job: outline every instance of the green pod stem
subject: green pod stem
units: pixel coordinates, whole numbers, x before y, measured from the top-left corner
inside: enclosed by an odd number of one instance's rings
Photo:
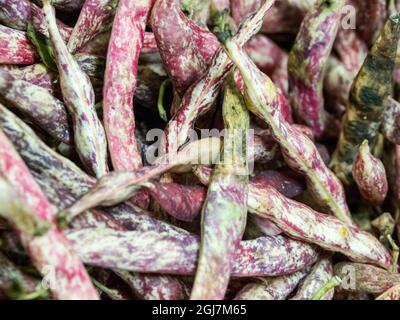
[[[324,107],[323,86],[324,78],[327,64],[339,27],[341,15],[341,9],[346,1],[342,0],[336,0],[334,1],[321,1],[310,10],[304,19],[290,54],[288,62],[289,78],[289,85],[292,104],[295,114],[298,120],[312,128],[317,137],[321,137],[325,133],[327,117]]]
[[[352,165],[356,156],[358,147],[366,139],[373,149],[377,141],[378,132],[384,112],[384,100],[392,94],[393,90],[393,75],[398,44],[400,37],[400,14],[395,14],[390,17],[384,27],[383,31],[371,50],[355,80],[350,94],[348,108],[343,120],[341,132],[338,144],[331,163],[331,166],[336,174],[344,183],[348,185],[352,183],[351,170],[352,172]]]
[[[212,176],[202,213],[202,227],[200,257],[190,299],[201,300],[220,300],[224,298],[229,281],[235,247],[239,244],[244,232],[247,214],[247,194],[248,174],[246,164],[247,135],[249,128],[249,115],[242,96],[236,87],[232,74],[227,80],[224,94],[223,115],[225,126],[225,133],[221,163],[216,166]]]
[[[54,53],[60,77],[60,84],[65,104],[73,120],[74,136],[75,147],[82,162],[88,171],[98,177],[102,176],[108,172],[107,161],[107,143],[104,128],[97,115],[95,108],[94,93],[92,85],[89,78],[82,70],[74,58],[68,50],[60,34],[56,24],[54,8],[51,5],[49,0],[43,1],[43,12],[45,16]]]
[[[344,190],[342,185],[335,175],[326,166],[315,144],[301,131],[287,122],[281,113],[282,106],[286,105],[286,100],[282,93],[278,90],[270,78],[260,72],[244,51],[232,39],[225,42],[225,47],[228,54],[238,68],[242,76],[245,83],[245,95],[246,103],[250,111],[269,125],[273,138],[280,146],[285,159],[287,163],[292,169],[297,171],[306,177],[308,187],[315,199],[330,212],[349,225],[354,225],[346,201]]]

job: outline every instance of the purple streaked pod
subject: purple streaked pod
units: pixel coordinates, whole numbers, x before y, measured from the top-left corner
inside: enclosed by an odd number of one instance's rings
[[[15,79],[9,72],[4,71],[0,71],[0,95],[10,104],[38,125],[45,131],[59,141],[70,145],[72,137],[69,126],[67,113],[64,104],[60,101],[52,96],[47,90],[24,81]]]
[[[21,31],[6,27],[7,26],[0,25],[0,64],[28,65],[34,63],[38,57],[34,48],[29,41],[26,32]]]
[[[288,60],[288,54],[266,36],[258,34],[249,40],[245,47],[248,54],[260,70],[269,76],[286,96],[288,92],[288,72],[287,68]]]
[[[31,21],[37,31],[47,36],[48,35],[47,28],[44,16],[40,8],[36,5],[28,0],[2,0],[0,4],[0,22],[4,25],[8,27],[22,31],[26,31],[27,29],[28,22]],[[58,26],[61,34],[65,42],[70,37],[71,33],[71,28],[59,21],[56,22]]]
[[[290,275],[273,278],[259,278],[257,282],[246,284],[241,290],[235,297],[234,300],[286,300],[289,295],[293,292],[302,279],[306,276],[310,269],[306,268]]]
[[[362,292],[372,294],[381,294],[388,290],[400,282],[400,274],[390,272],[380,268],[371,265],[346,262],[335,264],[333,273],[343,279],[342,285],[339,287],[341,290],[353,292]]]
[[[172,235],[167,233],[150,231],[120,231],[98,228],[74,230],[66,231],[67,238],[71,241],[76,251],[83,261],[88,264],[106,268],[114,268],[147,273],[156,273],[186,275],[193,275],[196,269],[199,249],[199,240],[197,236],[186,233]],[[272,238],[266,237],[248,241],[242,241],[235,249],[235,257],[233,262],[231,275],[235,277],[270,276],[286,275],[303,269],[316,261],[318,254],[314,247],[280,236]]]
[[[120,0],[115,14],[112,31],[107,54],[107,60],[104,83],[103,98],[103,110],[105,130],[109,147],[110,155],[114,170],[121,171],[132,171],[142,166],[142,160],[135,136],[135,118],[132,103],[137,84],[137,70],[140,51],[143,43],[147,17],[151,8],[152,0],[146,0],[134,1],[126,0]]]
[[[219,156],[220,139],[216,138],[206,138],[188,144],[175,155],[168,155],[158,158],[159,164],[151,166],[143,167],[135,171],[129,172],[113,172],[99,179],[93,188],[78,201],[64,212],[70,219],[87,210],[97,206],[111,206],[129,200],[139,190],[143,187],[143,183],[156,177],[174,168],[179,167],[206,162],[207,164],[211,163],[215,163]]]
[[[374,205],[381,205],[385,199],[388,192],[388,183],[385,168],[381,160],[375,157],[371,153],[367,139],[361,145],[354,161],[352,169],[353,177],[363,198]]]
[[[229,281],[235,249],[242,238],[245,230],[247,215],[247,205],[248,171],[246,161],[246,146],[242,143],[247,140],[247,135],[250,124],[249,114],[244,102],[243,96],[237,88],[232,74],[226,79],[223,100],[223,117],[226,133],[222,150],[222,161],[216,165],[208,187],[208,191],[202,211],[201,242],[199,260],[190,299],[199,300],[222,300],[225,295]]]
[[[388,97],[385,102],[385,110],[381,126],[381,130],[386,139],[395,144],[400,144],[400,104],[395,100],[391,97]]]
[[[350,225],[354,225],[346,201],[343,187],[338,179],[327,167],[313,142],[305,135],[300,131],[288,123],[282,116],[280,111],[280,107],[285,99],[273,83],[267,76],[260,72],[244,51],[232,39],[225,42],[225,47],[228,53],[240,71],[244,80],[246,87],[245,99],[250,111],[268,124],[275,140],[279,143],[282,152],[287,163],[293,170],[297,171],[305,176],[309,189],[319,204],[325,207],[343,221]]]
[[[323,84],[327,63],[329,57],[339,28],[341,16],[341,10],[346,0],[336,0],[334,1],[323,1],[314,6],[312,10],[309,11],[304,19],[299,32],[290,53],[288,62],[289,78],[289,89],[291,93],[291,102],[295,115],[299,122],[306,124],[312,128],[317,137],[321,137],[326,131],[326,112],[324,108]]]
[[[61,37],[56,24],[54,8],[50,4],[49,0],[43,1],[43,11],[46,19],[60,77],[60,84],[66,106],[73,120],[74,136],[75,147],[82,162],[89,172],[98,177],[102,176],[107,173],[107,144],[104,129],[96,113],[93,88],[87,75],[82,71],[74,58],[69,52]]]
[[[186,284],[181,281],[180,279],[166,275],[139,274],[133,273],[118,269],[119,270],[113,270],[132,290],[137,298],[144,300],[187,300],[189,295],[189,289]]]
[[[223,49],[219,48],[211,61],[208,69],[202,77],[188,89],[183,97],[179,110],[170,121],[165,128],[165,140],[162,147],[164,153],[174,152],[184,145],[188,138],[189,132],[197,118],[205,113],[210,109],[218,95],[220,87],[225,77],[233,65]],[[238,32],[234,37],[241,47],[254,35],[259,31],[262,21],[264,17],[275,1],[276,0],[267,0],[258,11],[243,22]]]
[[[95,179],[87,175],[73,163],[55,152],[43,143],[27,125],[6,109],[0,106],[0,128],[7,134],[35,177],[40,186],[54,206],[62,209],[71,205],[95,183]],[[72,226],[78,228],[89,228],[104,227],[118,230],[133,229],[145,231],[165,232],[169,234],[181,234],[186,232],[156,219],[149,213],[125,203],[115,207],[105,209],[105,212],[95,210],[79,216],[73,221]],[[186,297],[188,294],[180,293],[176,290],[182,286],[179,280],[169,277],[154,275],[138,275],[131,275],[130,279],[134,292],[145,299],[153,297],[160,294],[160,299],[170,297]],[[145,285],[150,283],[156,286],[151,290]]]
[[[182,97],[186,91],[207,69],[209,62],[220,45],[216,37],[209,31],[199,26],[192,20],[185,16],[180,7],[180,1],[176,0],[158,0],[155,4],[152,10],[151,19],[151,24],[163,62],[177,92]]]
[[[114,0],[85,0],[77,21],[70,36],[67,46],[70,52],[75,52],[78,50],[91,40],[103,30],[105,26],[111,21],[113,14],[116,1]]]
[[[290,300],[311,300],[316,293],[327,283],[332,279],[333,275],[333,269],[332,260],[330,255],[323,255],[317,262],[313,267],[310,272],[299,286],[295,295]],[[320,300],[332,300],[334,295],[334,289],[330,289]]]
[[[272,221],[286,234],[294,238],[307,242],[316,244],[328,251],[339,252],[345,255],[355,262],[368,263],[387,268],[391,267],[392,259],[390,254],[386,248],[373,236],[355,226],[350,226],[346,224],[334,217],[317,212],[303,204],[289,199],[284,196],[270,186],[266,186],[262,188],[254,188],[250,185],[248,200],[248,206],[249,212],[266,218]]]

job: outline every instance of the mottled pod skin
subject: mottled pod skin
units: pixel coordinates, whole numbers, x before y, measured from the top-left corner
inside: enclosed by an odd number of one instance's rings
[[[6,26],[15,29],[22,31],[26,31],[28,22],[31,21],[37,31],[47,36],[48,36],[47,28],[44,16],[40,8],[33,3],[28,0],[1,0],[0,5],[0,22]],[[61,34],[64,40],[68,40],[70,36],[71,32],[71,28],[59,21],[56,22],[58,26]]]
[[[96,266],[108,268],[114,268],[140,272],[185,275],[191,275],[195,272],[199,246],[199,241],[198,237],[188,233],[170,234],[163,232],[145,231],[118,231],[102,228],[90,228],[92,229],[71,230],[66,232],[68,238],[74,245],[78,253],[84,262]],[[240,242],[235,249],[231,275],[235,277],[270,276],[276,276],[288,274],[301,270],[315,262],[317,253],[313,248],[307,245],[281,236],[275,237],[265,237],[254,240]]]
[[[45,89],[22,80],[17,80],[8,71],[0,71],[0,96],[7,100],[7,102],[16,108],[31,120],[39,125],[44,130],[50,134],[54,138],[67,144],[71,143],[72,137],[69,127],[67,113],[62,102],[55,98]]]
[[[20,294],[28,294],[35,291],[39,281],[23,273],[14,263],[7,259],[5,255],[0,252],[0,291],[4,291],[7,296],[10,293],[7,291],[15,289],[16,283],[16,279],[18,282],[17,287]],[[16,297],[9,296],[9,298],[14,298]]]
[[[400,285],[398,284],[396,285],[387,291],[383,293],[383,294],[376,298],[376,300],[400,300]]]
[[[268,279],[264,279],[262,278],[258,279],[258,282],[250,283],[244,286],[240,292],[235,296],[234,300],[286,300],[288,296],[292,293],[299,283],[308,273],[307,267],[306,269],[296,272],[290,275]]]
[[[153,32],[145,32],[143,45],[142,48],[142,53],[152,53],[159,52],[158,46],[157,43],[155,36]]]
[[[54,8],[50,4],[48,0],[45,0],[43,7],[43,11],[45,15],[59,73],[61,88],[65,104],[73,120],[74,137],[75,147],[82,162],[89,172],[99,177],[107,173],[107,144],[103,126],[97,115],[94,104],[94,95],[93,88],[87,75],[82,71],[74,58],[69,52],[61,37],[56,24]]]
[[[400,14],[391,15],[380,36],[374,45],[370,52],[354,82],[350,95],[346,114],[343,119],[341,132],[338,144],[331,163],[331,166],[339,178],[346,184],[351,184],[352,180],[351,173],[354,160],[357,152],[357,148],[364,140],[368,140],[371,147],[375,146],[379,128],[381,123],[384,111],[384,100],[393,93],[393,75],[397,48],[400,37]]]
[[[130,171],[139,168],[142,164],[142,160],[135,136],[135,121],[132,102],[136,88],[137,80],[137,72],[139,55],[143,43],[145,26],[148,14],[152,1],[148,0],[133,1],[127,0],[123,0],[119,2],[115,15],[107,57],[107,62],[105,74],[103,98],[103,107],[104,121],[111,158],[114,170],[121,171]]]
[[[111,20],[114,9],[114,5],[118,2],[115,0],[86,0],[80,12],[79,18],[75,25],[68,42],[67,46],[70,52],[75,52],[78,50],[95,37]]]
[[[361,145],[355,159],[352,169],[352,174],[360,192],[364,199],[374,205],[381,205],[385,199],[388,192],[388,183],[385,168],[381,160],[372,155],[369,148],[368,141],[364,141]]]
[[[247,53],[261,71],[268,75],[286,96],[288,92],[288,71],[287,67],[288,59],[288,54],[270,39],[263,35],[257,34],[249,40],[245,47]]]
[[[246,165],[246,151],[247,133],[249,129],[249,115],[242,96],[236,86],[232,75],[227,79],[224,92],[223,111],[223,116],[226,133],[223,146],[221,163],[216,165],[208,189],[207,197],[203,206],[202,217],[201,243],[199,261],[190,299],[199,300],[220,300],[224,298],[229,281],[230,271],[232,267],[233,253],[242,238],[245,229],[247,214],[247,195],[248,173]]]
[[[299,286],[295,295],[290,300],[311,300],[316,293],[327,283],[332,279],[333,275],[333,269],[332,260],[330,255],[323,255],[313,267],[310,272]],[[332,289],[325,294],[320,300],[332,300],[334,295],[334,290]]]
[[[289,78],[289,87],[292,107],[298,121],[307,125],[312,129],[317,137],[321,137],[325,133],[326,119],[326,112],[324,108],[323,85],[327,63],[329,57],[339,28],[341,16],[341,10],[346,0],[336,0],[334,1],[321,1],[309,11],[303,21],[293,47],[290,53],[288,62]]]
[[[381,130],[387,140],[399,146],[400,142],[400,105],[397,101],[390,97],[385,101],[385,110],[381,126]]]
[[[344,262],[334,265],[334,273],[343,279],[343,282],[339,289],[352,292],[362,292],[372,294],[381,294],[388,290],[400,282],[400,275],[397,273],[392,273],[377,267],[365,264]]]
[[[188,89],[183,97],[178,111],[166,126],[165,131],[166,138],[163,144],[163,149],[164,153],[173,152],[179,149],[188,139],[189,131],[198,117],[206,113],[211,107],[217,98],[221,84],[233,65],[223,48],[220,48],[215,54],[208,69],[202,77]],[[234,37],[235,40],[242,46],[254,35],[259,31],[264,17],[272,5],[274,4],[275,0],[267,0],[254,15],[245,20]]]
[[[157,43],[164,64],[176,91],[182,97],[186,91],[207,69],[209,63],[215,52],[220,46],[218,41],[214,35],[209,31],[197,25],[182,12],[180,6],[181,1],[175,0],[157,0],[152,10],[151,24]]]
[[[326,166],[314,143],[305,135],[300,131],[288,123],[282,116],[280,110],[284,97],[267,76],[260,72],[243,50],[236,44],[234,40],[228,40],[225,44],[226,50],[240,71],[244,80],[246,87],[245,99],[249,110],[268,124],[275,140],[279,143],[282,152],[286,161],[291,168],[299,172],[305,176],[307,181],[307,185],[316,200],[330,212],[349,225],[353,225],[349,210],[347,206],[343,187],[337,178]]]
[[[301,203],[288,199],[270,186],[255,189],[250,185],[248,200],[248,208],[250,212],[266,218],[274,222],[283,232],[291,237],[307,242],[316,244],[329,251],[339,252],[345,255],[354,261],[364,263],[369,263],[386,268],[390,268],[392,259],[390,254],[386,248],[372,235],[354,226],[349,226],[334,217],[322,214],[315,211]]]
[[[54,224],[50,228],[43,236],[36,237],[21,235],[24,245],[29,253],[32,260],[37,269],[45,273],[51,267],[57,284],[53,290],[53,294],[56,299],[98,299],[97,293],[92,285],[83,265],[71,249],[68,242],[63,235]],[[22,160],[17,153],[8,139],[2,131],[0,131],[0,172],[13,189],[19,194],[26,205],[36,214],[38,218],[48,223],[54,223],[55,213],[54,209],[47,200]]]
[[[0,64],[27,65],[34,63],[38,59],[36,52],[34,48],[29,41],[25,32],[17,30],[0,25]]]
[[[130,172],[113,172],[105,176],[98,180],[94,187],[72,206],[65,211],[65,215],[72,218],[87,210],[97,206],[111,206],[126,201],[136,194],[136,192],[142,188],[144,183],[149,180],[155,178],[168,171],[176,167],[191,165],[193,163],[197,164],[205,160],[214,163],[219,156],[219,152],[220,142],[218,138],[207,138],[190,143],[187,145],[172,158],[168,156],[158,158],[160,163],[152,166],[143,167],[137,170]],[[184,167],[184,171],[188,170]]]
[[[40,186],[55,206],[62,209],[71,205],[94,185],[95,179],[87,175],[72,162],[56,153],[42,142],[28,126],[9,111],[0,105],[0,127],[12,141],[20,154],[29,167]],[[147,213],[124,204],[108,209],[104,215],[97,210],[78,217],[83,219],[73,222],[73,226],[83,228],[107,227],[117,230],[134,229],[146,231],[167,232],[177,232],[174,227],[153,218]],[[164,298],[171,297],[188,297],[181,292],[176,291],[182,286],[176,278],[153,275],[130,274],[130,278],[133,291],[145,300],[154,297]],[[155,287],[147,287],[151,283]]]

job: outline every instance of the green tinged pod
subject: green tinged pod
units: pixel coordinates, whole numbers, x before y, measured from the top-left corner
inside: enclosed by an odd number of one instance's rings
[[[247,197],[248,175],[246,163],[247,135],[249,128],[249,115],[242,96],[236,86],[232,75],[227,81],[224,94],[223,115],[225,126],[224,142],[221,163],[217,164],[213,174],[202,213],[202,227],[200,256],[194,283],[190,299],[202,300],[207,299],[223,299],[228,285],[230,276],[235,249],[242,239],[245,227],[247,215]]]
[[[346,184],[351,184],[352,180],[352,165],[357,154],[358,146],[367,139],[372,148],[376,145],[379,130],[384,112],[384,100],[393,93],[393,75],[398,44],[400,37],[400,14],[393,14],[388,20],[384,27],[383,31],[371,50],[362,68],[356,78],[351,91],[347,111],[344,117],[338,145],[332,160],[331,166],[339,178]]]

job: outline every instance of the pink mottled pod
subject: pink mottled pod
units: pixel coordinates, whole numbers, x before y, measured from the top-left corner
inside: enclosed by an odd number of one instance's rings
[[[396,285],[376,298],[376,300],[400,300],[400,285],[398,284]]]
[[[233,65],[223,48],[219,48],[211,61],[208,69],[202,77],[188,89],[183,97],[179,110],[170,121],[165,129],[165,140],[162,147],[164,153],[175,152],[188,140],[189,132],[197,118],[210,110],[218,95],[220,87],[224,79]],[[276,0],[267,0],[256,13],[246,19],[242,24],[234,38],[238,42],[241,47],[254,35],[259,31],[264,17]]]
[[[274,278],[267,279],[259,278],[257,282],[252,283],[245,285],[242,289],[236,296],[233,300],[286,300],[289,295],[293,292],[299,283],[308,273],[308,268],[294,273],[290,275]]]
[[[209,31],[197,25],[182,12],[180,6],[180,1],[176,0],[158,0],[155,4],[152,10],[151,21],[151,25],[166,69],[179,95],[182,96],[185,92],[204,72],[207,68],[209,63],[215,52],[219,47],[219,43],[215,36]]]
[[[56,139],[67,144],[71,144],[72,136],[69,126],[67,114],[64,104],[60,101],[52,96],[47,90],[43,88],[22,80],[17,80],[8,72],[4,71],[0,71],[0,96],[4,98],[9,103],[29,118]]]
[[[248,199],[248,206],[249,212],[271,220],[286,234],[297,239],[316,244],[329,251],[339,252],[347,256],[352,260],[363,263],[369,263],[386,268],[390,268],[392,261],[391,255],[385,247],[373,236],[355,226],[349,226],[334,217],[322,214],[315,211],[305,205],[285,197],[269,185],[262,188],[254,188],[250,184]]]
[[[341,290],[353,292],[362,292],[372,294],[380,294],[388,290],[400,282],[400,275],[397,273],[393,273],[377,267],[366,264],[353,263],[347,262],[343,262],[335,265],[334,268],[335,275],[336,275],[343,279],[342,285],[340,287]]]
[[[185,231],[172,234],[166,232],[144,231],[119,231],[103,228],[88,228],[90,229],[70,230],[66,231],[67,237],[73,244],[79,255],[86,264],[107,268],[114,268],[147,273],[157,273],[177,275],[193,275],[196,270],[196,265],[199,252],[199,238]],[[318,253],[312,246],[280,236],[275,237],[264,237],[247,241],[241,241],[234,250],[231,275],[235,277],[277,276],[289,274],[304,269],[316,261]]]
[[[28,22],[32,21],[33,25],[37,31],[47,36],[48,36],[47,28],[44,16],[40,8],[33,3],[28,0],[2,0],[0,4],[0,22],[6,26],[15,29],[22,31],[26,31],[27,29]],[[71,28],[59,21],[56,22],[58,26],[61,34],[64,40],[68,40],[70,36],[71,32]]]
[[[132,1],[128,0],[121,0],[118,5],[115,16],[107,56],[107,62],[105,74],[103,100],[103,105],[104,123],[112,162],[115,170],[122,171],[128,171],[138,169],[142,164],[142,160],[135,136],[135,121],[132,103],[137,83],[137,72],[139,55],[143,43],[146,20],[151,4],[151,0]]]
[[[29,253],[32,260],[37,269],[45,274],[51,267],[57,284],[53,289],[54,297],[58,299],[98,299],[97,294],[83,265],[71,249],[69,243],[53,223],[55,218],[55,212],[53,208],[45,197],[26,166],[15,150],[5,134],[0,129],[0,173],[13,189],[19,194],[21,198],[38,218],[48,223],[52,224],[50,229],[43,235],[39,237],[34,237],[21,234],[24,245]],[[64,268],[68,265],[68,271]]]
[[[73,119],[74,135],[75,146],[82,162],[89,172],[98,177],[107,173],[107,144],[103,126],[99,119],[95,110],[94,92],[88,76],[82,71],[74,58],[69,52],[61,37],[56,24],[54,8],[50,4],[49,0],[45,0],[43,7],[43,11],[45,15],[59,73],[61,89],[66,106]]]
[[[245,47],[248,54],[262,72],[268,75],[281,90],[286,94],[288,93],[288,73],[287,68],[288,58],[288,54],[272,41],[264,35],[258,34],[249,40]]]
[[[376,158],[371,154],[368,141],[364,141],[360,147],[352,168],[353,177],[363,198],[375,205],[380,205],[385,200],[388,190],[388,183],[385,168],[381,160]]]
[[[74,52],[78,50],[100,33],[105,26],[111,21],[113,12],[115,8],[116,2],[115,0],[86,0],[83,5],[78,20],[75,25],[68,42],[68,48],[70,52]]]
[[[313,142],[305,135],[300,131],[288,123],[282,116],[280,110],[282,104],[285,104],[285,98],[268,77],[261,73],[244,51],[232,39],[225,42],[225,47],[229,55],[240,71],[244,80],[246,87],[245,99],[249,109],[253,113],[268,124],[272,132],[273,138],[279,143],[282,152],[286,161],[291,168],[306,176],[307,184],[315,199],[332,213],[350,225],[355,225],[352,221],[346,201],[343,187],[338,179],[327,167]]]
[[[341,16],[341,10],[346,0],[336,0],[334,1],[321,1],[309,11],[303,21],[293,47],[289,56],[288,66],[289,72],[289,86],[291,94],[291,100],[295,115],[299,122],[306,124],[311,127],[317,137],[321,137],[326,131],[326,112],[324,108],[323,88],[323,84],[327,63],[339,28]]]
[[[0,64],[15,64],[28,65],[33,63],[38,59],[36,52],[34,48],[29,41],[26,33],[22,31],[16,30],[0,25]]]
[[[333,275],[333,269],[332,260],[330,255],[325,255],[321,257],[311,270],[309,274],[305,277],[304,281],[300,284],[295,295],[290,300],[311,300],[318,291],[321,288],[332,279]],[[334,290],[330,289],[320,300],[332,300],[334,295]]]
[[[385,102],[385,110],[381,126],[381,130],[385,137],[391,142],[398,145],[400,144],[400,105],[397,101],[390,97],[388,97]]]

